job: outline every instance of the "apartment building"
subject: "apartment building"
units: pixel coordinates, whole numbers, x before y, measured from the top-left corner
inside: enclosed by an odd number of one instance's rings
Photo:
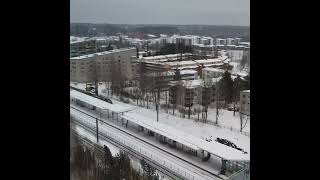
[[[89,54],[91,54],[97,52],[96,49],[96,41],[94,40],[84,40],[84,39],[82,40],[74,41],[70,42],[70,57],[75,57],[84,55]]]
[[[240,113],[250,116],[250,90],[243,90],[245,91],[241,91],[240,94]]]
[[[218,38],[216,40],[216,45],[226,45],[227,41],[226,39]]]
[[[74,57],[70,58],[70,81],[77,82],[107,81],[118,80],[131,80],[135,78],[137,71],[136,62],[135,64],[136,58],[136,48],[124,48],[122,49],[118,49],[97,53],[82,56]]]
[[[215,56],[215,53],[216,49],[214,45],[208,45],[198,44],[194,44],[192,47],[193,53],[197,55],[204,56]]]

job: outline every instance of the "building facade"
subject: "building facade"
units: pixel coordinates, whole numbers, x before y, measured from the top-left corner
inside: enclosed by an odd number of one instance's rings
[[[100,82],[104,81],[131,80],[135,78],[137,71],[136,62],[135,64],[136,58],[136,52],[137,54],[136,48],[122,48],[124,49],[119,49],[97,53],[81,56],[70,58],[70,81],[77,82],[89,82],[96,81]]]
[[[240,94],[240,113],[242,113],[242,114],[250,116],[250,90],[244,90],[246,91],[241,91]]]
[[[94,40],[83,40],[79,41],[75,41],[70,43],[70,57],[75,57],[84,55],[89,54],[96,53],[96,41]]]

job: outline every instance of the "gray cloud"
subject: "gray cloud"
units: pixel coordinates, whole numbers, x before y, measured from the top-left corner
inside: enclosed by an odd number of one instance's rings
[[[199,24],[222,25],[250,25],[250,0],[70,0],[70,10],[71,22],[105,23],[126,24]]]

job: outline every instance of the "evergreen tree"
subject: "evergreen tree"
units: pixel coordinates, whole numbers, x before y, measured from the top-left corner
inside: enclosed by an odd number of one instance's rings
[[[104,161],[103,159],[104,165],[103,163],[104,167],[104,170],[105,174],[111,174],[112,168],[114,165],[114,160],[109,148],[106,146],[104,146]]]
[[[129,177],[130,167],[131,169],[130,160],[127,154],[126,154],[122,151],[120,151],[120,152],[115,158],[117,162],[118,163],[116,163],[118,167],[117,167],[120,171],[120,178],[123,179],[123,178],[126,179]]]
[[[224,99],[226,103],[230,103],[232,101],[233,95],[233,88],[234,90],[233,83],[234,83],[231,77],[231,73],[227,71],[225,71],[222,78],[219,82],[220,83],[220,87],[221,91],[220,91],[223,96]]]
[[[145,174],[147,175],[148,179],[153,179],[153,176],[155,176],[155,171],[156,169],[150,165],[143,159],[140,161],[140,163]]]

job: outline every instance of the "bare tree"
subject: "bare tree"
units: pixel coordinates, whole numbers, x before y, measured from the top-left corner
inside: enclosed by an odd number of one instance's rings
[[[199,116],[201,112],[201,105],[197,104],[193,106],[195,107],[193,108],[195,112],[196,112],[198,116],[197,120],[199,121]]]
[[[201,99],[202,97],[201,103],[203,107],[202,110],[202,119],[205,123],[207,121],[208,111],[208,106],[209,106],[211,102],[212,88],[212,82],[210,81],[204,81],[203,85],[201,89]]]
[[[177,86],[176,99],[177,97],[177,106],[179,110],[179,111],[183,113],[183,117],[185,116],[184,112],[185,98],[185,89],[183,85],[183,83],[184,82],[180,81]]]
[[[242,132],[242,131],[246,126],[249,119],[249,116],[244,114],[241,112],[239,112],[240,118],[240,132]]]

